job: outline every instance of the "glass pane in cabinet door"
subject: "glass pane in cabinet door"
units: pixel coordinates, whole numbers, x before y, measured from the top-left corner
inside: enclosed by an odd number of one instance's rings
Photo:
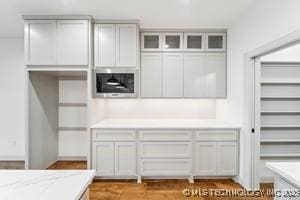
[[[178,35],[167,35],[169,36],[165,36],[165,48],[168,49],[176,49],[180,48],[180,36]]]
[[[223,47],[223,36],[219,35],[221,36],[213,35],[215,36],[208,36],[208,48],[211,49],[222,49]]]
[[[144,48],[153,48],[151,49],[159,48],[159,36],[157,35],[145,35],[144,38]]]
[[[191,36],[187,36],[187,48],[190,49],[201,49],[202,47],[202,36],[193,36],[189,35]]]

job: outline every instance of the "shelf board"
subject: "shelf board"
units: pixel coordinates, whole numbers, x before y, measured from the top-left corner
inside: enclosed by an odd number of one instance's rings
[[[58,130],[61,131],[76,131],[83,132],[87,131],[87,128],[85,127],[59,127]]]
[[[262,95],[261,100],[300,100],[300,96],[267,96],[263,97]]]
[[[300,110],[298,111],[261,111],[261,115],[277,115],[275,114],[282,115],[290,115],[288,114],[293,115],[295,115],[300,114]]]
[[[278,139],[264,139],[259,142],[264,143],[300,143],[300,139],[292,140],[294,139],[280,139],[282,140]]]
[[[261,80],[261,85],[298,85],[300,84],[300,80],[263,80],[262,82]]]
[[[259,156],[263,158],[274,157],[274,158],[277,157],[275,158],[280,157],[300,157],[300,154],[262,154]]]
[[[300,130],[300,125],[261,125],[261,129],[297,129],[299,128]]]
[[[81,72],[88,72],[89,70],[89,68],[87,67],[64,67],[66,66],[60,67],[54,66],[37,67],[28,66],[26,69],[28,71],[47,71],[62,72],[60,71],[65,72],[63,71],[68,72],[76,71]]]
[[[59,103],[58,106],[61,107],[87,107],[87,103]]]

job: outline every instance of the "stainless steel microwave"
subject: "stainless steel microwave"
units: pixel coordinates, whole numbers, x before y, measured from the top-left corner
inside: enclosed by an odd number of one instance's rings
[[[137,94],[138,74],[136,69],[121,69],[117,68],[119,69],[98,69],[94,70],[93,75],[93,96],[96,97],[120,98],[133,97],[137,97]]]

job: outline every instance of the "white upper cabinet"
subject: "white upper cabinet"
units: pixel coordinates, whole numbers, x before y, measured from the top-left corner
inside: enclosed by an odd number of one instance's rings
[[[137,25],[135,24],[117,24],[116,27],[116,45],[117,43],[116,50],[117,50],[116,55],[116,61],[117,66],[124,67],[136,67],[137,65],[137,47],[138,43],[137,30]]]
[[[160,33],[148,32],[144,32],[142,33],[141,34],[141,51],[162,51],[162,34]]]
[[[221,52],[226,51],[226,34],[224,33],[206,33],[206,51],[213,52]]]
[[[218,97],[218,98],[222,97],[226,97],[226,54],[224,53],[207,53],[205,56],[205,89],[206,87],[205,96],[208,97]]]
[[[27,20],[25,23],[25,56],[27,65],[88,65],[88,55],[89,41],[88,20]]]
[[[116,39],[115,41],[116,35],[116,28],[114,24],[96,24],[94,28],[94,48],[95,52],[94,61],[95,66],[100,67],[112,67],[116,66]]]
[[[204,77],[205,71],[205,54],[201,53],[185,53],[184,56],[184,96],[187,97],[205,97],[205,81]]]
[[[163,54],[162,75],[162,96],[165,97],[183,97],[183,54],[181,53],[165,53]]]
[[[183,33],[164,33],[163,36],[163,51],[182,51],[183,47]]]
[[[226,98],[226,88],[227,90],[226,79],[226,32],[204,32],[199,32],[191,30],[190,32],[153,32],[141,32],[142,39],[141,44],[142,53],[141,72],[141,89],[142,97],[155,97],[178,98],[182,97],[187,98]]]
[[[57,65],[88,65],[88,51],[89,47],[88,42],[88,20],[58,20],[57,23],[57,37],[58,35],[57,42]]]
[[[203,52],[204,50],[204,34],[202,33],[184,33],[184,51],[195,52]]]
[[[160,97],[162,96],[161,87],[161,81],[162,61],[162,54],[158,53],[142,53],[141,56],[141,62],[142,66],[141,71],[141,96],[144,97]]]
[[[25,22],[25,61],[27,65],[55,65],[56,63],[56,20],[30,20]]]
[[[226,53],[185,53],[184,60],[184,97],[204,97],[217,98],[226,97]]]
[[[94,43],[95,53],[94,57],[94,61],[96,67],[137,67],[138,65],[137,57],[138,51],[138,29],[136,24],[95,24]]]

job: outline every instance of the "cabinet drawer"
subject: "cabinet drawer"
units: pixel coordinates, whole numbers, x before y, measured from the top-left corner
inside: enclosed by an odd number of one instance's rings
[[[140,171],[141,175],[165,176],[174,175],[180,176],[187,175],[191,175],[192,171],[192,163],[191,159],[142,159],[140,162]]]
[[[95,129],[97,130],[93,130],[93,141],[135,141],[136,139],[136,132],[133,130],[105,130]]]
[[[237,141],[238,137],[238,134],[236,130],[198,130],[200,131],[196,131],[196,140],[201,141]]]
[[[142,141],[188,141],[192,140],[192,131],[186,130],[143,130],[139,131],[139,139]]]
[[[191,158],[192,156],[192,143],[188,142],[144,142],[140,144],[140,157],[145,158]]]

